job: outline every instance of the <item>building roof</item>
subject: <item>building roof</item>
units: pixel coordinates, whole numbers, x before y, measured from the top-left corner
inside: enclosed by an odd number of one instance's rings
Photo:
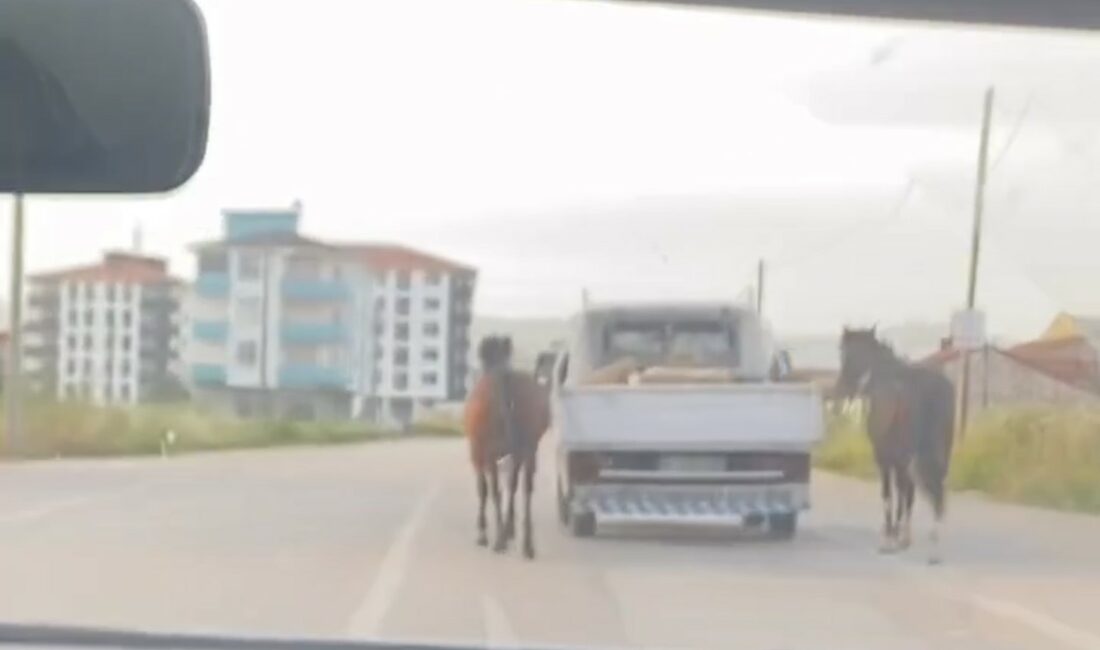
[[[166,259],[122,251],[106,252],[101,263],[72,267],[30,275],[29,280],[38,281],[116,282],[135,284],[148,284],[172,281],[179,281],[168,273]]]
[[[220,239],[197,242],[190,245],[191,250],[200,250],[214,248],[222,248],[232,246],[301,246],[333,248],[333,246],[320,240],[289,232],[265,232],[243,237],[239,237],[232,240]]]
[[[455,261],[422,251],[416,250],[402,245],[382,243],[354,243],[337,245],[341,249],[348,252],[374,270],[401,270],[405,271],[420,270],[443,272],[475,272],[473,268]]]
[[[1083,386],[1096,386],[1099,378],[1095,353],[1083,358],[1079,351],[1093,346],[1091,340],[1083,337],[1054,339],[1041,339],[1024,343],[1009,349],[1006,353],[1022,363],[1067,383]]]

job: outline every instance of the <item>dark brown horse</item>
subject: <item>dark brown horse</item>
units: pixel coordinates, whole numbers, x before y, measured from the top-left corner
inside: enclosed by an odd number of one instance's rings
[[[939,541],[940,527],[945,511],[945,481],[949,465],[953,437],[955,406],[953,385],[946,377],[932,369],[910,365],[896,356],[890,347],[876,339],[875,329],[843,331],[841,341],[842,366],[835,393],[839,399],[861,396],[868,401],[867,429],[880,475],[885,520],[881,550],[886,553],[905,549],[911,544],[911,518],[916,485],[920,486],[932,505],[935,522],[930,538],[930,562],[940,562]]]
[[[490,336],[480,342],[478,351],[483,373],[467,400],[464,420],[472,463],[476,474],[478,498],[477,529],[477,544],[488,545],[486,513],[487,498],[491,492],[496,525],[495,551],[503,552],[514,535],[515,525],[515,498],[521,474],[523,479],[524,512],[523,553],[529,559],[535,556],[531,509],[538,444],[549,425],[549,410],[546,390],[532,376],[514,371],[511,366],[511,341],[508,337]],[[503,458],[509,458],[507,515],[502,513],[498,463]]]

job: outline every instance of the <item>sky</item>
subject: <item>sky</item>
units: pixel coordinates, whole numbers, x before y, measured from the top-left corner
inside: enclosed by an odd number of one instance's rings
[[[1100,39],[1088,35],[811,18],[583,0],[405,0],[401,2],[200,0],[210,36],[213,99],[210,138],[205,164],[189,183],[169,195],[137,198],[29,197],[26,267],[31,271],[94,261],[105,248],[127,248],[139,223],[146,252],[167,256],[179,276],[195,273],[186,243],[219,236],[222,208],[303,205],[303,231],[322,238],[397,242],[424,248],[480,268],[475,310],[498,316],[559,316],[578,309],[582,287],[595,299],[744,299],[759,259],[766,259],[765,314],[780,333],[831,333],[848,324],[945,321],[964,300],[982,93],[995,85],[990,175],[978,296],[993,335],[1016,339],[1035,336],[1059,309],[1099,314],[1100,185],[1095,182],[1100,140],[1100,88],[1088,83],[1100,65]],[[5,218],[0,250],[11,250]]]

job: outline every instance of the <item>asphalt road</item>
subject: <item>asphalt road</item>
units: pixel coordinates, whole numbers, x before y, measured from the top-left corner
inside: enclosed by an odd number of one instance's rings
[[[543,468],[537,504],[538,560],[527,563],[515,552],[502,557],[475,546],[473,486],[461,442],[420,440],[347,447],[197,455],[165,460],[52,461],[0,466],[0,621],[65,623],[172,631],[461,641],[497,645],[528,643],[606,647],[956,649],[1009,648],[1100,648],[1100,518],[1053,513],[955,496],[944,540],[945,565],[926,566],[922,544],[905,555],[883,556],[876,552],[879,505],[872,486],[826,475],[815,476],[814,505],[794,542],[770,542],[737,530],[614,529],[589,540],[572,539],[556,526],[548,465]]]

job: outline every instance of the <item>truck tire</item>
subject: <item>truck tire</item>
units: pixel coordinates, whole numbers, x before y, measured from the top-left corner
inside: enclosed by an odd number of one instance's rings
[[[570,526],[570,503],[562,487],[560,477],[556,482],[556,488],[558,515],[561,525],[566,526]]]
[[[794,538],[797,530],[798,513],[786,513],[768,515],[767,522],[768,533],[771,538],[779,540],[790,540]]]
[[[595,513],[587,511],[572,513],[570,519],[570,530],[574,537],[583,538],[591,537],[595,534],[596,528],[596,520]]]

